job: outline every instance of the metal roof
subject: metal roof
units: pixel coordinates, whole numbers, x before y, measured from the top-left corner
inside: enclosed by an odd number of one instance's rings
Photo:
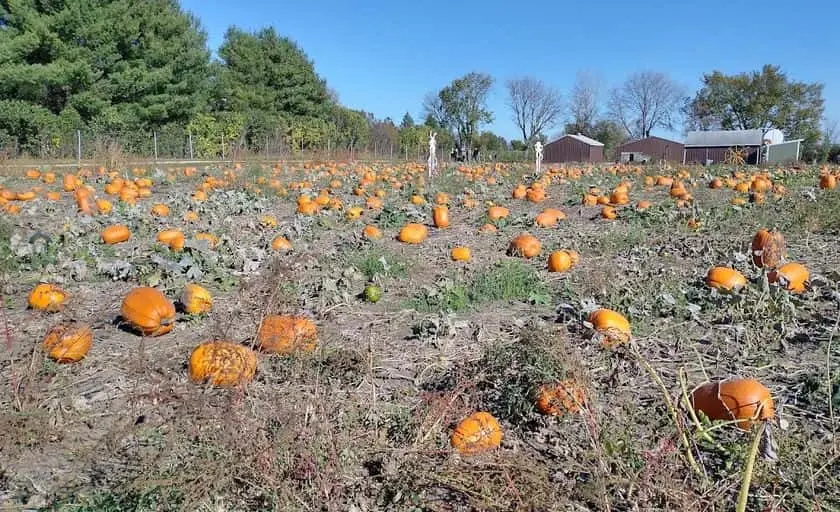
[[[720,147],[743,146],[761,146],[765,131],[761,129],[753,129],[749,130],[725,130],[703,131],[689,131],[686,136],[685,147]]]
[[[570,137],[591,146],[604,146],[604,144],[596,140],[583,135],[578,133],[579,134],[567,134],[559,137],[547,143],[549,144],[555,142],[566,137]]]

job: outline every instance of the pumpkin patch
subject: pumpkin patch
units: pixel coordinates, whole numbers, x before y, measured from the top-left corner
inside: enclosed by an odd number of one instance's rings
[[[0,183],[1,258],[8,323],[7,409],[31,431],[49,418],[49,447],[70,456],[89,429],[117,444],[107,455],[127,467],[202,483],[203,468],[223,462],[247,496],[293,482],[295,491],[278,497],[323,493],[325,508],[345,500],[343,488],[366,494],[375,478],[379,486],[416,485],[411,493],[365,495],[374,508],[422,508],[431,495],[471,510],[551,510],[585,484],[600,493],[604,482],[611,508],[731,509],[726,497],[712,505],[707,491],[668,495],[632,479],[654,467],[657,485],[717,485],[713,478],[736,479],[741,469],[740,447],[764,429],[771,429],[783,474],[799,474],[796,448],[814,459],[831,450],[826,369],[826,344],[833,326],[835,221],[830,212],[840,211],[836,167],[614,163],[556,164],[464,162],[439,161],[439,173],[429,176],[425,161],[352,159],[337,152],[333,159],[156,166],[85,166],[78,170],[25,169]],[[24,442],[0,446],[0,465],[33,451],[22,427],[4,426]],[[784,500],[769,482],[755,480],[750,497]],[[530,509],[515,495],[555,496]],[[270,502],[262,497],[248,503],[255,510]],[[95,482],[83,458],[72,459]],[[622,475],[622,491],[605,475]]]

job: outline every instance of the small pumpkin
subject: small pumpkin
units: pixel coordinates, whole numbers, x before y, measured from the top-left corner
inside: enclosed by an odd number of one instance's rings
[[[292,245],[290,241],[285,237],[281,236],[277,236],[272,240],[271,245],[272,249],[276,251],[287,251],[292,249]]]
[[[318,341],[318,335],[316,326],[310,319],[301,316],[285,315],[274,315],[264,318],[259,328],[257,338],[260,349],[267,352],[281,354],[289,354],[296,351],[309,352],[315,349]]]
[[[159,203],[152,206],[151,211],[152,215],[160,217],[165,217],[169,216],[170,212],[170,208],[165,204]]]
[[[503,433],[499,422],[488,412],[480,411],[473,414],[464,419],[457,425],[450,438],[450,445],[463,455],[472,455],[500,447]]]
[[[142,335],[156,337],[170,332],[174,325],[176,314],[175,307],[163,293],[155,288],[149,287],[139,287],[130,291],[123,300],[121,308],[122,319],[133,329]]]
[[[615,208],[607,205],[602,207],[601,213],[601,217],[607,220],[613,220],[617,218],[617,213]]]
[[[609,309],[603,308],[594,311],[588,316],[588,321],[599,335],[603,337],[602,342],[608,349],[621,344],[627,343],[630,339],[632,334],[629,321],[622,314]]]
[[[585,393],[578,383],[572,379],[567,379],[560,382],[541,385],[537,392],[536,405],[537,410],[543,414],[553,416],[560,416],[566,413],[576,414],[582,412],[582,407],[585,402]]]
[[[157,237],[157,241],[167,246],[172,250],[176,252],[181,251],[185,244],[185,238],[182,231],[175,229],[167,229],[169,230],[164,230],[158,233]]]
[[[837,180],[835,176],[827,173],[820,174],[819,187],[821,189],[833,190],[837,185]]]
[[[718,382],[710,382],[699,386],[693,390],[690,396],[690,402],[695,411],[702,412],[711,420],[739,420],[736,425],[743,430],[749,430],[754,420],[766,420],[774,417],[774,403],[769,390],[765,386],[755,379],[729,379]]]
[[[184,312],[194,315],[199,314],[206,314],[212,309],[213,301],[211,293],[203,287],[197,284],[191,283],[187,283],[180,298],[180,302],[183,308]]]
[[[511,241],[507,251],[509,255],[522,257],[529,259],[539,255],[541,251],[541,242],[535,237],[527,233],[522,233]]]
[[[565,272],[572,268],[573,264],[570,254],[566,251],[555,251],[550,254],[547,265],[549,272],[559,272],[557,273]]]
[[[501,206],[492,206],[488,208],[487,217],[492,221],[497,221],[508,217],[510,213],[509,209]]]
[[[115,244],[124,242],[130,239],[131,233],[128,227],[124,225],[112,225],[103,229],[101,236],[103,242],[107,244]]]
[[[768,275],[768,281],[772,283],[777,283],[785,288],[789,291],[799,294],[805,292],[810,275],[806,267],[799,263],[789,262],[772,271]]]
[[[188,370],[190,379],[198,384],[206,382],[216,387],[231,387],[245,384],[251,381],[256,373],[257,363],[256,353],[248,347],[227,341],[209,341],[201,344],[193,350],[189,359]]]
[[[52,327],[47,333],[43,339],[42,344],[43,348],[50,358],[60,363],[69,363],[76,362],[85,357],[92,345],[92,330],[88,325],[74,322],[65,322]]]
[[[450,255],[451,259],[454,261],[469,261],[471,258],[471,251],[468,247],[460,246],[452,249]]]
[[[49,312],[56,312],[61,310],[67,298],[67,293],[60,288],[54,285],[46,283],[40,283],[32,290],[28,296],[28,304],[31,309],[39,310]]]
[[[449,227],[450,223],[449,216],[449,210],[447,206],[443,205],[440,205],[433,208],[433,220],[435,227],[440,228],[445,228]]]
[[[751,247],[753,263],[760,268],[772,269],[778,267],[785,255],[786,247],[784,236],[779,232],[775,230],[760,229],[753,238]]]
[[[99,213],[104,214],[108,214],[112,212],[113,206],[111,202],[105,199],[95,199],[95,203]]]
[[[706,278],[706,285],[720,291],[728,292],[737,291],[745,287],[747,283],[745,276],[737,270],[726,267],[714,267],[708,271]]]
[[[422,224],[416,223],[410,223],[403,226],[399,233],[398,238],[401,242],[412,244],[419,244],[427,238],[428,234],[428,228]]]
[[[366,238],[370,240],[377,240],[381,238],[382,234],[381,230],[377,227],[372,225],[366,225],[362,233],[365,239]]]
[[[355,206],[348,209],[345,216],[348,220],[354,220],[360,218],[364,211],[363,207]]]

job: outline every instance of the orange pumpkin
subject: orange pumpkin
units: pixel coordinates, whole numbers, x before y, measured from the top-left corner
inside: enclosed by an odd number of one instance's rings
[[[382,234],[381,230],[377,227],[372,225],[366,225],[362,233],[365,238],[372,240],[377,240],[381,238]]]
[[[500,424],[490,413],[481,411],[473,414],[464,419],[457,425],[450,438],[451,445],[462,455],[472,455],[497,448],[500,444],[502,439],[502,432]]]
[[[433,219],[435,227],[440,228],[445,228],[449,227],[450,223],[449,216],[449,210],[447,206],[440,205],[433,208]]]
[[[103,229],[101,236],[103,242],[107,244],[115,244],[124,242],[130,239],[131,233],[127,226],[123,225],[112,225]]]
[[[213,301],[211,293],[203,287],[197,284],[191,283],[187,283],[181,296],[180,301],[184,311],[189,314],[206,314],[212,309]]]
[[[567,251],[553,251],[549,257],[548,262],[548,268],[549,272],[565,272],[572,268],[573,264],[571,257]]]
[[[824,189],[831,190],[835,189],[837,185],[837,181],[835,176],[827,173],[820,174],[819,187],[820,189]]]
[[[315,349],[318,341],[317,329],[314,323],[307,318],[301,316],[273,315],[264,318],[258,330],[257,339],[260,349],[267,352],[281,354],[290,354],[296,351],[309,352]]]
[[[754,379],[730,379],[718,382],[710,382],[697,387],[691,392],[690,403],[695,410],[704,413],[710,420],[739,420],[736,425],[743,430],[749,430],[754,420],[766,420],[774,417],[774,403],[768,389],[758,381]]]
[[[92,331],[90,327],[84,324],[73,322],[67,322],[55,326],[50,329],[43,339],[42,344],[43,348],[50,358],[60,363],[69,363],[76,362],[85,357],[92,345]]]
[[[452,261],[469,261],[471,258],[471,250],[467,247],[460,246],[452,249],[450,254]]]
[[[511,241],[508,250],[508,255],[519,256],[529,259],[540,254],[541,250],[541,242],[535,237],[527,233],[522,233]]]
[[[747,282],[746,278],[739,271],[726,267],[714,267],[708,271],[706,279],[707,286],[721,291],[728,292],[737,291],[746,286]]]
[[[617,218],[617,213],[615,208],[611,206],[603,206],[601,212],[601,217],[607,220],[613,220]]]
[[[40,283],[32,290],[28,296],[28,304],[31,309],[39,310],[49,312],[55,312],[61,310],[67,298],[67,293],[60,288],[54,285],[46,283]]]
[[[509,209],[499,206],[491,206],[488,210],[488,218],[492,221],[497,221],[506,218],[510,213]]]
[[[272,250],[279,251],[283,250],[287,251],[292,249],[292,245],[289,240],[285,237],[281,236],[277,236],[272,240],[271,244]]]
[[[167,205],[159,203],[154,205],[151,210],[152,215],[160,217],[167,217],[170,213],[170,209]]]
[[[798,294],[804,292],[810,276],[809,272],[805,266],[799,263],[791,262],[783,265],[769,273],[768,278],[769,282],[776,283],[790,291]]]
[[[121,308],[122,319],[133,329],[144,336],[159,336],[170,332],[174,325],[176,314],[175,308],[171,301],[159,290],[149,287],[139,287],[130,291],[123,300]]]
[[[172,250],[176,252],[181,251],[185,244],[185,238],[182,231],[175,229],[170,229],[168,230],[164,230],[158,233],[157,237],[157,241],[167,246]]]
[[[256,373],[257,359],[254,351],[245,346],[226,341],[211,341],[203,343],[194,349],[189,359],[188,370],[189,376],[192,381],[198,383],[207,383],[219,387],[231,387],[245,384],[251,381]]]
[[[427,238],[428,234],[428,228],[422,224],[414,223],[408,223],[399,231],[398,239],[402,242],[412,244],[419,244]]]
[[[628,343],[632,334],[629,321],[621,314],[609,309],[603,308],[594,311],[588,316],[588,321],[602,338],[602,342],[606,347],[610,348],[620,344]]]

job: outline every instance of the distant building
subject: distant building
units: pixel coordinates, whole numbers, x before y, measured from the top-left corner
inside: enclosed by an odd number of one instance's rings
[[[547,163],[580,162],[600,162],[604,161],[604,144],[598,141],[580,134],[567,134],[546,144],[543,150],[543,161]]]
[[[640,163],[664,161],[675,162],[679,163],[683,161],[684,151],[685,147],[682,143],[654,136],[651,136],[643,139],[627,142],[617,147],[615,153],[619,162],[626,163],[632,163],[636,162]]]
[[[702,164],[725,163],[728,155],[731,151],[736,150],[743,151],[746,164],[778,163],[799,160],[801,140],[784,141],[784,133],[777,129],[753,129],[751,130],[734,130],[692,131],[687,133],[683,163],[698,163]]]

